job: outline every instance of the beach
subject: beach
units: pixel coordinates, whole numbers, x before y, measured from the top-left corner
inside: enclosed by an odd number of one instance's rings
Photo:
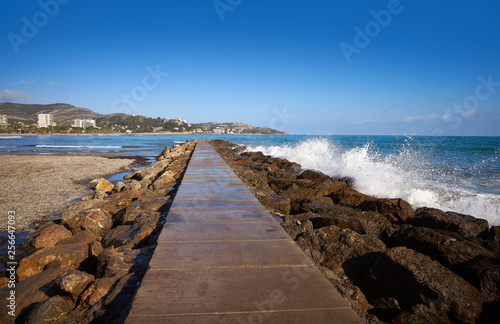
[[[55,214],[68,207],[71,201],[87,195],[92,191],[88,182],[92,179],[117,173],[135,162],[134,158],[124,158],[87,155],[0,155],[0,172],[1,176],[0,185],[2,192],[0,199],[0,231],[6,231],[8,211],[14,211],[16,216],[16,232],[29,230],[36,223],[46,216]]]

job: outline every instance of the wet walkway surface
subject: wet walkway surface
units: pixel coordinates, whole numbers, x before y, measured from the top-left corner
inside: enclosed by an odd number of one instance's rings
[[[302,251],[252,194],[207,142],[199,142],[196,148],[169,213],[147,272],[136,295],[126,323],[310,323],[363,323],[356,313]]]

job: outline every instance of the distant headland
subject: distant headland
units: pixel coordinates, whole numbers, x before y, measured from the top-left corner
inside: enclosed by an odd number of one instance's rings
[[[161,134],[253,134],[276,135],[287,135],[287,133],[279,130],[235,122],[219,123],[215,122],[193,123],[177,118],[150,117],[138,115],[121,113],[105,114],[96,113],[90,109],[77,107],[66,103],[45,104],[23,104],[6,102],[0,104],[0,133],[33,134],[140,134],[148,133]]]

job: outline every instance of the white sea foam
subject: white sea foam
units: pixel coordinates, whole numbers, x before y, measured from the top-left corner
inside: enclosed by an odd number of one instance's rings
[[[382,156],[374,145],[369,144],[359,147],[345,149],[333,142],[325,138],[317,138],[303,141],[293,145],[271,146],[249,146],[249,151],[262,151],[264,154],[287,159],[301,164],[303,168],[319,170],[333,177],[349,177],[354,179],[354,187],[361,192],[378,197],[392,198],[397,197],[405,199],[415,208],[424,206],[453,211],[487,219],[491,225],[500,225],[500,194],[479,193],[470,182],[462,183],[462,180],[442,169],[415,152],[409,147],[402,147],[399,151],[389,155]]]
[[[36,147],[43,148],[78,148],[76,149],[83,148],[102,149],[118,149],[123,147],[121,146],[101,146],[81,145],[36,145]]]
[[[0,139],[17,139],[22,138],[22,136],[0,136]]]

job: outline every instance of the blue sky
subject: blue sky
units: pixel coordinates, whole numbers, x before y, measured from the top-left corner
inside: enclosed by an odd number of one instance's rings
[[[44,104],[62,102],[104,113],[123,112],[154,117],[180,117],[191,122],[240,122],[281,129],[294,134],[341,134],[500,135],[500,2],[493,0],[478,1],[456,0],[441,1],[419,0],[362,1],[292,0],[224,0],[140,1],[52,0],[30,1],[4,0],[0,5],[0,101],[7,101]]]

